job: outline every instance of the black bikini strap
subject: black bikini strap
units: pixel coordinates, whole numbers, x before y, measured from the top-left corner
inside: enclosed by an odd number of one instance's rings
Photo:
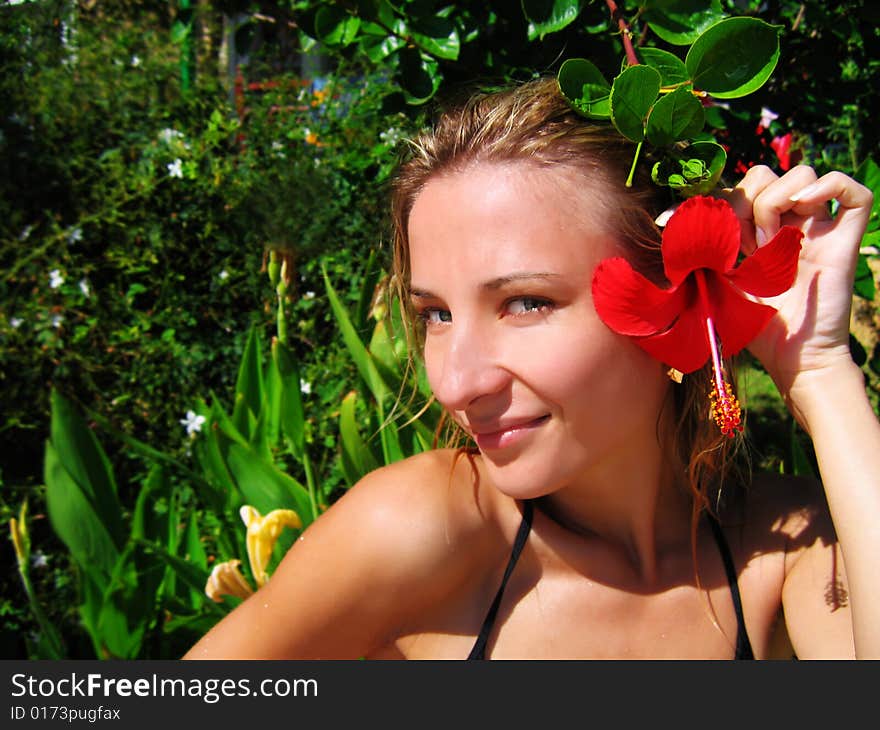
[[[480,633],[467,659],[484,659],[487,641],[492,630],[501,602],[504,590],[510,576],[524,547],[531,529],[533,508],[530,500],[524,500],[522,519],[502,581],[483,623]]]
[[[730,589],[738,626],[735,653],[735,659],[754,659],[754,655],[746,629],[742,607],[741,598],[738,586],[736,571],[730,550],[725,539],[720,525],[712,515],[708,515],[708,521],[721,555]]]

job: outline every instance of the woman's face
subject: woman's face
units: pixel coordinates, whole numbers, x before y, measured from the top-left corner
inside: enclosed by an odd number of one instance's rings
[[[463,171],[432,178],[416,198],[409,221],[412,303],[426,325],[424,354],[428,378],[437,399],[476,440],[495,486],[518,499],[544,495],[637,457],[649,443],[656,449],[658,414],[669,385],[662,366],[626,339],[612,332],[597,318],[590,292],[593,269],[601,259],[621,252],[601,225],[603,210],[583,180],[576,182],[566,173],[519,163],[474,165]]]

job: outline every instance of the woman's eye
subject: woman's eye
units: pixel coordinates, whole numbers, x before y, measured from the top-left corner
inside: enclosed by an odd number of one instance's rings
[[[506,306],[507,313],[516,316],[538,311],[548,311],[552,308],[552,304],[549,300],[533,297],[520,297],[509,301]]]
[[[433,308],[429,308],[421,311],[418,316],[426,325],[435,325],[452,322],[451,311]]]

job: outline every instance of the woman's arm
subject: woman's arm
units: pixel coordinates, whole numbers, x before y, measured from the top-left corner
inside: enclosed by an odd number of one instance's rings
[[[880,574],[874,563],[880,551],[880,425],[867,398],[863,374],[853,362],[849,351],[849,330],[852,289],[860,242],[866,227],[873,199],[870,191],[842,173],[830,173],[818,179],[812,169],[801,165],[779,178],[767,168],[753,168],[732,192],[731,201],[744,221],[743,249],[747,252],[772,237],[781,225],[795,225],[805,232],[797,278],[790,291],[767,302],[778,308],[778,314],[749,347],[766,367],[795,418],[812,437],[828,507],[840,547],[820,541],[803,550],[787,571],[782,602],[799,657],[828,652],[828,637],[839,636],[842,617],[852,616],[852,640],[857,657],[880,658]],[[824,583],[816,578],[834,562],[838,548],[844,565],[850,612],[816,611],[817,592]],[[831,216],[828,209],[830,200],[838,201],[837,215]]]

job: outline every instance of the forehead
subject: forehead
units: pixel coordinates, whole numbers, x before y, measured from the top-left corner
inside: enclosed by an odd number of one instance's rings
[[[589,181],[575,174],[524,163],[484,164],[432,178],[417,196],[408,223],[411,273],[414,284],[450,271],[460,278],[470,275],[491,278],[523,270],[556,272],[583,276],[591,272],[600,259],[618,252],[603,224],[603,207]]]

